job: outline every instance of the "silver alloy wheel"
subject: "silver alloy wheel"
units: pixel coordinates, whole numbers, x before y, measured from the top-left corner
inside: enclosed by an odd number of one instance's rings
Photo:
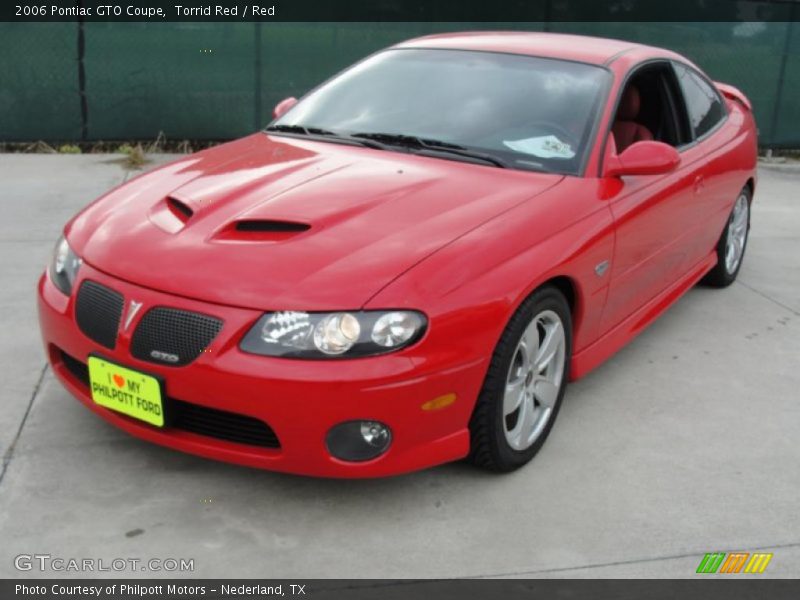
[[[749,202],[746,194],[742,192],[736,201],[728,225],[727,238],[725,256],[725,266],[728,273],[733,274],[736,270],[743,256],[749,220]]]
[[[535,316],[524,331],[514,353],[507,377],[503,401],[503,426],[507,442],[514,450],[521,451],[532,446],[544,429],[551,416],[563,382],[566,348],[564,326],[559,316],[551,310],[545,310]]]

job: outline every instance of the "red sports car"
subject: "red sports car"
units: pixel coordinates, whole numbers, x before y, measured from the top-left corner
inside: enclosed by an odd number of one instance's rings
[[[720,288],[735,280],[745,251],[756,175],[756,129],[748,98],[731,86],[713,82],[688,60],[669,51],[621,41],[540,33],[466,33],[419,38],[376,53],[323,84],[298,101],[290,97],[275,108],[275,120],[262,132],[186,157],[134,179],[98,199],[69,222],[38,288],[41,331],[53,371],[71,393],[104,419],[145,440],[203,456],[268,469],[319,476],[368,477],[401,473],[467,457],[482,467],[505,472],[527,463],[540,449],[554,423],[568,380],[583,376],[636,335],[700,279]]]

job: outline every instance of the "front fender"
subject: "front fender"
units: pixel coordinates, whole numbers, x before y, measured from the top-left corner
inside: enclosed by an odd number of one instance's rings
[[[545,195],[530,200],[497,217],[438,251],[384,288],[367,303],[367,308],[415,308],[425,311],[431,321],[429,336],[443,335],[442,343],[459,344],[466,360],[489,357],[506,324],[516,309],[536,288],[555,277],[566,277],[575,289],[573,348],[577,352],[597,339],[600,321],[607,294],[610,268],[599,274],[594,269],[601,263],[613,260],[614,242],[614,227],[612,215],[603,194],[603,180],[568,178]]]

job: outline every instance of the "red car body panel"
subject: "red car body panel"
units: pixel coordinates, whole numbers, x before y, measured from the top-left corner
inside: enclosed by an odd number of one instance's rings
[[[498,212],[533,198],[562,179],[560,175],[514,172],[498,187],[494,170],[400,153],[382,153],[363,148],[257,134],[217,148],[206,150],[146,174],[104,196],[79,215],[66,229],[71,245],[84,261],[124,280],[141,283],[158,290],[218,303],[259,309],[302,310],[356,309],[394,277],[453,239],[478,226]],[[269,240],[230,232],[234,222],[262,219],[302,222],[311,228],[288,238]],[[175,198],[195,212],[186,227],[167,208],[167,198]]]
[[[549,56],[603,65],[614,75],[582,177],[540,174],[259,133],[179,160],[129,182],[97,200],[69,223],[65,231],[71,247],[84,259],[74,289],[88,278],[148,306],[165,305],[217,316],[225,322],[222,331],[205,353],[187,367],[168,367],[138,360],[130,354],[130,335],[141,316],[119,335],[115,350],[99,348],[75,327],[74,300],[58,291],[46,273],[39,282],[39,314],[44,341],[56,375],[84,404],[109,421],[143,439],[199,455],[268,469],[321,476],[368,477],[400,473],[459,459],[469,451],[468,423],[493,351],[510,316],[531,292],[548,281],[559,285],[572,300],[574,333],[571,378],[583,376],[642,330],[717,263],[714,250],[740,188],[755,185],[756,129],[747,102],[724,90],[729,115],[712,134],[681,151],[679,168],[663,176],[602,177],[603,161],[613,149],[607,142],[617,100],[630,70],[650,60],[687,60],[667,51],[617,41],[545,34],[484,33],[432,36],[404,43],[403,47],[467,49]],[[359,309],[419,309],[430,323],[422,340],[398,352],[381,356],[333,361],[291,360],[246,354],[238,343],[263,312],[275,310],[350,310]],[[257,418],[269,423],[282,442],[279,450],[262,449],[171,429],[157,429],[94,404],[85,385],[65,366],[61,351],[84,362],[91,352],[165,379],[168,396]],[[354,418],[384,421],[394,432],[392,447],[379,459],[350,464],[331,457],[324,444],[329,427]],[[276,219],[307,224],[308,231],[258,240],[232,232],[232,223],[245,219]],[[425,401],[455,393],[456,401],[440,411],[422,410]],[[187,224],[166,203],[171,196],[195,213]],[[606,260],[611,268],[598,276],[597,267]]]

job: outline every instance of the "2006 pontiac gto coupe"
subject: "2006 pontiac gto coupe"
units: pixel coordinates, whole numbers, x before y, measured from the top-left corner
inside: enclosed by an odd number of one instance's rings
[[[323,476],[365,477],[400,473],[466,457],[486,468],[507,472],[528,462],[542,446],[555,420],[568,381],[582,376],[626,343],[700,279],[721,288],[735,280],[745,251],[755,179],[756,130],[748,99],[733,86],[711,82],[695,65],[673,52],[620,41],[537,33],[469,33],[418,38],[370,56],[297,101],[281,101],[267,130],[178,160],[126,183],[91,204],[68,223],[38,288],[41,329],[52,369],[69,391],[106,420],[145,440],[208,457],[274,470]]]

